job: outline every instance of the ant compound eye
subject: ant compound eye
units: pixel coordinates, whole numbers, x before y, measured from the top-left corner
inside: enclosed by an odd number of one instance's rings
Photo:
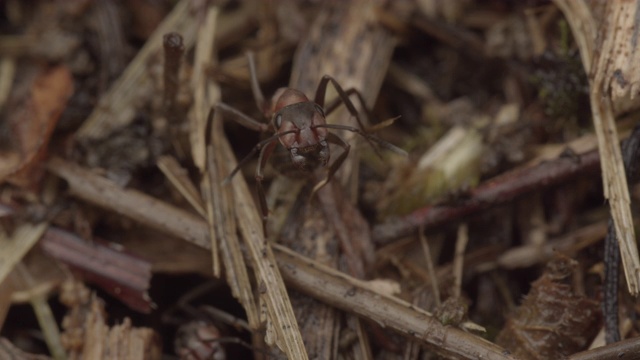
[[[281,114],[277,114],[274,120],[274,124],[276,128],[280,128],[282,124],[282,116]]]

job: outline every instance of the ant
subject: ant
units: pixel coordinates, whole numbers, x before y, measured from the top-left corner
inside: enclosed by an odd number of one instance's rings
[[[405,151],[366,132],[358,112],[348,96],[355,94],[366,113],[370,114],[362,96],[357,89],[351,88],[345,91],[333,77],[327,75],[323,76],[316,90],[313,102],[303,92],[290,88],[281,88],[276,91],[271,101],[265,99],[258,82],[253,53],[248,51],[247,55],[249,66],[252,92],[257,106],[266,118],[270,120],[270,124],[259,122],[237,110],[223,103],[216,104],[210,113],[210,119],[217,110],[246,128],[264,133],[274,134],[256,144],[247,156],[240,161],[237,166],[223,182],[228,183],[233,177],[255,154],[259,152],[257,169],[255,176],[264,228],[269,212],[262,183],[264,167],[276,149],[287,152],[290,160],[273,165],[287,175],[295,177],[308,176],[318,167],[328,167],[327,176],[315,185],[311,193],[311,199],[316,192],[330,181],[350,152],[350,145],[329,129],[350,131],[363,136],[373,147],[373,143],[404,156],[408,156]],[[357,121],[360,128],[344,125],[326,123],[326,116],[336,109],[342,102]],[[340,97],[325,107],[326,89],[330,82]],[[330,143],[343,148],[342,153],[330,164]]]

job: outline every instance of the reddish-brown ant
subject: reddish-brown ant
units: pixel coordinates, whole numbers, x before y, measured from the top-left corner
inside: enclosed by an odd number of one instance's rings
[[[288,175],[299,176],[310,174],[319,167],[328,167],[327,177],[314,186],[311,196],[330,181],[349,154],[350,146],[347,142],[337,135],[328,131],[330,129],[351,131],[362,136],[368,141],[403,155],[408,155],[405,151],[366,132],[358,112],[348,96],[355,94],[359,100],[363,109],[368,110],[361,94],[354,88],[344,91],[335,79],[327,75],[323,76],[316,90],[314,101],[309,100],[305,94],[292,88],[279,88],[270,101],[265,100],[258,82],[252,53],[247,54],[250,70],[252,91],[257,105],[267,119],[271,119],[270,124],[259,122],[231,107],[223,103],[218,103],[213,109],[231,118],[244,127],[264,133],[272,131],[273,135],[258,143],[252,150],[225,179],[225,184],[259,151],[258,164],[255,176],[263,219],[265,223],[268,215],[268,208],[262,183],[263,171],[267,161],[279,145],[287,152],[290,158],[290,164],[274,164],[276,166],[290,165]],[[327,124],[325,117],[338,107],[340,103],[344,104],[350,113],[357,121],[360,128],[345,125]],[[325,93],[329,82],[333,85],[339,96],[335,102],[325,107]],[[344,150],[329,166],[330,152],[329,143],[339,146]]]

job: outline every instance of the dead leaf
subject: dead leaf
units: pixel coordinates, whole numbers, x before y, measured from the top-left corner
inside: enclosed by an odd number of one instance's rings
[[[49,140],[73,90],[73,81],[71,73],[66,66],[57,66],[41,73],[35,78],[25,99],[17,105],[15,111],[11,112],[6,119],[7,128],[13,141],[13,148],[4,153],[0,153],[0,182],[6,180],[19,186],[26,187],[32,186],[37,182],[42,171],[38,166],[44,158]]]

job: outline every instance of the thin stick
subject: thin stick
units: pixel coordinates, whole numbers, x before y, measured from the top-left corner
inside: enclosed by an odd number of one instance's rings
[[[164,95],[163,97],[166,114],[170,121],[176,120],[177,113],[176,102],[176,98],[179,87],[179,74],[181,65],[182,57],[185,51],[183,39],[181,35],[175,32],[171,32],[163,36],[164,58],[164,67],[163,71],[164,85]]]
[[[532,191],[552,186],[580,175],[585,176],[597,172],[599,163],[599,156],[597,151],[592,151],[580,156],[580,161],[564,157],[541,163],[537,166],[521,168],[505,174],[484,183],[472,191],[467,199],[455,204],[449,204],[428,206],[417,210],[410,214],[375,226],[372,232],[374,242],[381,244],[387,243],[396,238],[408,235],[415,231],[423,223],[426,229],[473,214],[493,206],[511,201],[517,197]]]
[[[459,298],[461,294],[461,289],[463,273],[464,259],[464,255],[466,247],[468,243],[468,230],[467,225],[464,223],[459,225],[458,229],[456,246],[455,249],[455,254],[453,262],[453,271],[454,279],[453,298]]]
[[[441,303],[441,296],[439,290],[439,285],[434,266],[432,256],[428,242],[424,233],[424,225],[421,224],[418,231],[419,237],[423,250],[425,257],[426,262],[433,294],[435,298],[436,302],[436,306],[440,307]]]
[[[183,36],[185,48],[189,47],[195,42],[197,24],[189,13],[190,1],[184,0],[177,3],[170,14],[165,18],[128,66],[120,77],[102,97],[92,113],[77,132],[76,137],[80,141],[103,138],[114,130],[130,123],[136,114],[135,108],[144,94],[153,94],[153,84],[151,78],[146,70],[152,57],[159,52],[162,45],[162,38],[167,32],[174,31],[179,33]]]
[[[186,169],[183,168],[173,156],[167,155],[158,158],[157,165],[160,170],[174,187],[204,219],[207,215],[207,214],[200,194],[189,178]]]
[[[574,354],[568,357],[568,360],[612,360],[631,359],[635,359],[637,354],[640,354],[640,337],[625,340],[590,350]]]

